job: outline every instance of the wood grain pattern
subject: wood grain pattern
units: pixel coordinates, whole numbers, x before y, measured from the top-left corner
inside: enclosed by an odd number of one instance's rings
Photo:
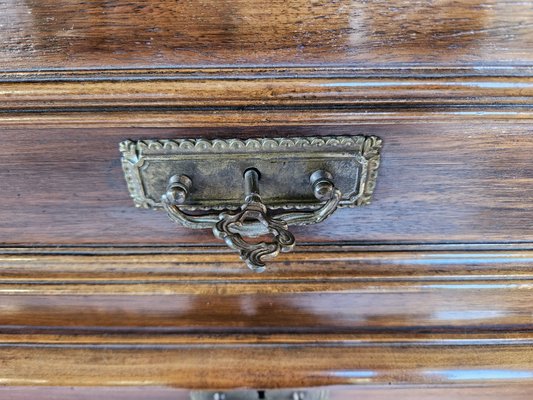
[[[412,108],[404,110],[381,107],[342,110],[336,109],[323,109],[265,110],[252,108],[248,110],[217,109],[197,110],[168,110],[162,109],[150,110],[133,108],[124,110],[117,109],[97,110],[86,109],[78,110],[62,110],[54,109],[43,112],[34,110],[0,113],[0,128],[22,128],[26,129],[59,128],[65,129],[104,128],[180,128],[185,127],[194,128],[217,127],[222,129],[230,127],[254,127],[264,132],[264,128],[275,129],[280,126],[299,127],[312,125],[319,126],[351,126],[373,124],[447,124],[453,121],[467,125],[492,124],[530,124],[533,117],[532,107],[505,107],[498,108],[488,107],[445,107],[439,106],[432,108]]]
[[[2,68],[8,70],[54,68],[69,68],[228,65],[382,65],[396,66],[404,64],[485,65],[522,65],[532,62],[533,32],[533,8],[529,2],[510,0],[474,0],[463,2],[444,0],[414,3],[406,0],[361,2],[297,0],[289,5],[283,1],[233,0],[215,3],[204,0],[142,2],[126,0],[88,2],[60,0],[33,1],[5,0],[0,3],[1,43],[0,57]]]
[[[25,248],[11,249],[0,257],[1,343],[14,343],[37,339],[31,335],[42,335],[43,343],[62,339],[59,334],[78,335],[78,339],[69,337],[68,341],[83,340],[84,335],[103,335],[98,342],[121,343],[143,337],[150,341],[170,340],[169,335],[195,334],[224,335],[223,342],[238,340],[240,335],[302,334],[301,341],[312,340],[315,334],[338,335],[336,340],[348,340],[347,333],[368,340],[394,341],[394,335],[402,334],[403,340],[416,340],[419,335],[429,334],[436,340],[458,339],[467,340],[474,335],[485,335],[484,340],[510,338],[533,329],[531,302],[533,252],[524,250],[478,251],[440,250],[360,252],[324,246],[315,250],[304,248],[273,261],[265,273],[252,275],[231,253],[209,248],[171,250],[166,254],[152,254],[146,249],[142,252],[120,248],[93,248],[63,249],[66,255],[43,249],[39,253]],[[119,335],[116,339],[105,335]]]
[[[109,127],[169,127],[200,126],[204,127],[306,125],[330,125],[385,122],[403,123],[415,121],[420,122],[446,123],[452,120],[467,124],[494,121],[528,122],[533,118],[531,107],[533,96],[533,85],[530,76],[500,76],[494,71],[487,75],[472,77],[472,71],[443,71],[439,69],[396,71],[390,69],[350,71],[322,69],[318,71],[291,69],[281,72],[273,68],[250,71],[242,68],[229,71],[222,69],[210,72],[128,71],[95,71],[78,76],[73,73],[33,73],[29,74],[9,73],[0,77],[0,96],[4,97],[0,105],[0,126],[55,127],[87,128],[96,126]]]
[[[488,385],[492,383],[518,384],[531,381],[533,357],[530,341],[488,346],[481,340],[474,344],[455,345],[434,343],[407,344],[399,342],[394,346],[381,346],[370,343],[349,343],[324,344],[316,340],[309,344],[300,346],[288,343],[272,345],[264,341],[244,346],[212,345],[109,345],[87,344],[38,345],[33,343],[4,345],[0,349],[0,356],[10,361],[3,369],[3,383],[12,385],[79,386],[134,386],[143,385],[222,389],[241,387],[260,388],[337,385],[399,385],[414,384],[424,385],[453,384]]]
[[[0,397],[16,399],[43,398],[188,398],[188,389],[272,388],[333,386],[331,398],[430,398],[529,399],[533,388],[533,162],[533,3],[513,0],[355,1],[162,0],[156,1],[0,0],[0,372]],[[251,274],[233,253],[207,231],[193,231],[174,226],[163,213],[135,209],[126,189],[119,161],[118,143],[125,139],[205,137],[253,137],[346,134],[378,135],[384,139],[382,165],[372,206],[340,211],[323,224],[295,229],[298,250],[275,259],[265,274]]]
[[[432,106],[441,108],[466,106],[470,108],[488,106],[530,106],[533,98],[533,77],[515,77],[485,76],[481,77],[459,76],[441,77],[433,70],[433,76],[419,77],[405,74],[389,78],[381,76],[375,77],[348,76],[344,77],[304,77],[294,78],[281,77],[269,78],[267,69],[263,75],[246,74],[242,69],[241,76],[221,74],[215,77],[203,76],[190,77],[166,75],[109,80],[97,73],[77,81],[61,81],[61,76],[55,77],[60,81],[51,81],[40,79],[26,80],[17,74],[13,82],[5,78],[0,84],[0,96],[5,97],[0,107],[3,112],[71,110],[90,109],[103,111],[116,107],[132,109],[173,109],[178,112],[184,109],[206,109],[256,107],[267,109],[305,107],[321,108],[348,107],[354,109],[365,107],[386,107],[398,109],[406,106],[413,109]]]
[[[459,394],[467,386],[512,384],[507,389],[518,397],[533,378],[531,300],[531,251],[456,251],[442,250],[354,252],[326,246],[285,255],[267,273],[252,276],[234,260],[208,247],[192,249],[171,249],[167,255],[144,254],[135,249],[113,248],[44,249],[28,248],[7,248],[0,260],[1,271],[0,360],[9,360],[2,365],[2,385],[63,386],[144,387],[166,395],[162,387],[229,389],[240,387],[262,388],[337,385],[373,386],[364,390],[381,392],[374,385],[385,385],[404,390],[406,384],[438,393],[439,385],[456,386]],[[338,393],[353,393],[351,389],[333,388]],[[141,388],[125,390],[134,395]]]
[[[7,244],[70,244],[111,243],[136,244],[218,243],[209,232],[190,230],[173,225],[162,212],[135,209],[127,191],[119,161],[118,143],[124,139],[189,137],[268,136],[339,134],[374,134],[384,139],[383,157],[373,204],[359,209],[340,210],[329,220],[319,225],[294,229],[300,243],[362,242],[493,242],[500,241],[531,242],[533,238],[532,219],[533,190],[531,154],[533,147],[531,124],[490,123],[471,125],[450,123],[446,124],[362,125],[356,126],[251,128],[147,130],[114,129],[40,130],[5,129],[0,132],[2,144],[0,151],[1,179],[7,190],[2,193],[3,206],[0,210],[0,242]]]

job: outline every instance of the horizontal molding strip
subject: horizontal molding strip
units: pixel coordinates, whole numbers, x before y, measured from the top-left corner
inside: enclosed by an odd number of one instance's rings
[[[69,245],[58,243],[44,245],[40,244],[24,245],[0,244],[0,255],[13,254],[66,254],[79,255],[87,254],[91,255],[102,254],[177,254],[230,253],[235,253],[223,243],[203,245],[181,243],[167,244],[97,244]],[[289,254],[306,253],[316,253],[356,251],[378,251],[382,252],[399,251],[438,251],[459,250],[465,252],[491,250],[497,251],[512,250],[533,250],[533,241],[485,242],[421,242],[359,242],[334,242],[322,243],[302,242]]]
[[[132,109],[128,111],[99,110],[71,111],[64,110],[0,112],[0,127],[19,128],[62,128],[66,129],[81,128],[163,128],[206,127],[295,126],[333,126],[361,124],[434,124],[466,123],[471,124],[495,124],[506,125],[510,123],[519,123],[530,124],[533,117],[533,108],[529,107],[474,107],[465,109],[401,110],[383,110],[376,108],[353,110],[270,110],[242,110],[238,111],[218,110],[201,111],[181,110],[153,111]]]
[[[448,122],[452,119],[465,120],[530,120],[533,115],[533,76],[527,71],[514,76],[508,69],[502,76],[478,75],[480,71],[473,69],[471,75],[459,75],[466,70],[440,69],[398,71],[390,70],[362,70],[355,74],[353,69],[274,69],[187,70],[131,70],[59,72],[16,72],[0,74],[0,126],[126,126],[149,127],[198,126],[328,124],[351,124],[360,122],[407,121]]]
[[[400,339],[395,345],[389,343],[352,346],[348,343],[333,345],[323,343],[318,339],[305,345],[283,344],[269,345],[259,340],[253,345],[199,345],[193,341],[190,345],[87,345],[66,344],[62,345],[10,344],[0,346],[0,357],[8,361],[2,368],[2,385],[21,386],[139,386],[197,388],[204,389],[260,388],[303,387],[337,385],[388,385],[392,387],[407,385],[453,385],[531,384],[533,377],[531,343],[497,344],[481,340],[475,345],[453,345],[446,341],[427,345],[423,341],[415,344],[402,343]]]
[[[85,109],[98,108],[102,110],[115,107],[176,108],[182,107],[197,108],[237,108],[258,106],[265,107],[288,107],[377,106],[382,105],[415,107],[419,105],[430,106],[469,106],[478,105],[503,106],[518,105],[531,106],[533,102],[533,77],[466,77],[444,78],[386,78],[382,77],[366,78],[347,77],[334,79],[328,78],[267,78],[226,80],[220,79],[188,80],[184,79],[152,81],[147,82],[133,80],[98,82],[0,82],[0,95],[3,99],[0,109],[4,111],[45,110],[81,107]]]
[[[44,347],[48,345],[75,346],[138,346],[199,347],[217,346],[224,347],[246,346],[251,347],[287,346],[303,347],[316,343],[326,347],[367,347],[388,345],[395,346],[484,346],[493,345],[500,346],[533,345],[533,332],[522,331],[508,332],[503,335],[498,332],[434,332],[427,334],[416,332],[383,332],[329,333],[270,334],[259,338],[257,334],[226,334],[222,333],[212,334],[206,333],[182,334],[154,333],[147,335],[128,333],[124,334],[118,333],[103,335],[70,333],[66,332],[62,335],[43,333],[24,333],[12,334],[0,332],[0,347],[26,347],[33,344],[40,345]]]
[[[10,250],[0,256],[0,302],[2,309],[0,333],[99,334],[179,334],[196,333],[272,334],[284,332],[293,334],[318,333],[448,333],[533,332],[533,318],[530,305],[533,300],[533,250],[355,251],[351,250],[298,252],[281,255],[264,274],[253,274],[231,253],[206,252],[200,248],[189,252],[161,253],[125,253],[123,249],[107,249],[108,253],[90,253],[91,249],[72,248],[70,254],[45,254]]]
[[[383,247],[377,249],[309,246],[297,252],[284,254],[270,263],[268,271],[259,275],[249,272],[234,253],[215,247],[172,247],[135,247],[131,249],[106,247],[38,248],[4,248],[0,253],[0,294],[53,294],[57,293],[120,294],[237,294],[327,292],[376,292],[382,290],[396,293],[408,290],[434,290],[441,289],[451,291],[533,289],[533,250],[514,249],[500,250],[481,249],[461,250],[451,248],[438,250],[410,249],[399,250]]]
[[[75,80],[86,81],[132,80],[215,79],[219,80],[228,79],[289,78],[315,78],[319,77],[338,78],[374,78],[379,77],[402,78],[479,77],[533,77],[533,66],[529,63],[503,63],[499,65],[493,64],[451,65],[411,64],[402,63],[393,66],[389,64],[383,65],[374,63],[370,66],[330,65],[256,65],[244,66],[228,65],[212,66],[200,65],[134,68],[52,68],[0,70],[0,82],[7,82]]]

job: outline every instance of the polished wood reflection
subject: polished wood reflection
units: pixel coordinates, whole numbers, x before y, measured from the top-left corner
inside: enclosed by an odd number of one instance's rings
[[[423,385],[456,384],[527,383],[533,376],[531,342],[487,346],[484,340],[474,344],[424,343],[409,344],[398,341],[393,345],[377,345],[373,343],[350,344],[343,341],[339,343],[322,343],[318,338],[307,344],[297,345],[287,342],[278,342],[273,345],[264,340],[254,343],[235,345],[208,345],[200,341],[183,345],[137,343],[116,345],[96,344],[50,344],[2,345],[0,356],[11,361],[3,370],[3,383],[11,385],[26,384],[53,386],[57,385],[74,386],[130,386],[141,385],[223,389],[239,387],[262,388],[326,385],[419,384]]]
[[[252,275],[230,254],[223,255],[209,247],[167,249],[167,254],[153,254],[153,248],[5,248],[0,263],[3,272],[0,281],[2,312],[0,316],[0,359],[9,360],[2,368],[3,385],[84,386],[134,386],[229,389],[239,387],[259,388],[334,385],[384,385],[401,388],[405,385],[457,386],[474,385],[529,384],[533,378],[531,299],[531,250],[449,250],[437,248],[402,251],[389,247],[364,252],[328,246],[309,248],[280,258],[265,274]],[[518,386],[509,386],[510,393],[521,393]]]
[[[406,0],[361,2],[346,0],[332,2],[300,0],[289,3],[282,1],[234,0],[219,2],[202,0],[142,2],[138,1],[94,1],[90,2],[59,0],[32,1],[6,0],[0,4],[0,16],[2,24],[0,57],[2,69],[67,68],[226,65],[358,65],[436,64],[518,64],[532,60],[533,34],[533,9],[531,4],[507,0],[481,0],[458,2],[447,0],[414,3]]]
[[[156,0],[2,0],[0,6],[0,399],[45,399],[186,399],[190,389],[329,387],[330,398],[401,399],[529,399],[533,390],[533,140],[533,3],[513,0],[356,1]],[[384,139],[383,158],[372,206],[340,211],[323,224],[296,229],[298,250],[275,259],[264,274],[253,274],[210,231],[192,231],[173,225],[163,213],[135,209],[124,182],[117,145],[125,139],[204,137],[263,137],[372,134]]]
[[[395,251],[391,245],[378,251],[354,251],[328,246],[313,250],[304,246],[298,252],[281,256],[263,274],[251,274],[230,251],[223,253],[211,248],[168,248],[168,254],[153,254],[153,249],[89,248],[65,248],[59,253],[47,248],[35,249],[14,248],[0,258],[2,272],[0,300],[2,307],[0,325],[4,334],[44,333],[91,334],[180,334],[200,332],[207,334],[249,333],[276,334],[284,333],[349,334],[367,335],[375,341],[383,334],[397,333],[428,334],[448,333],[468,339],[470,334],[529,331],[533,325],[531,310],[531,275],[532,252],[521,250],[425,250]]]

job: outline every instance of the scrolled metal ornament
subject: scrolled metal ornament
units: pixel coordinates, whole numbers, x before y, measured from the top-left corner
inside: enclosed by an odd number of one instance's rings
[[[224,212],[219,215],[220,219],[212,229],[215,236],[225,241],[228,246],[239,251],[241,258],[249,268],[257,272],[265,271],[265,261],[273,258],[281,252],[288,252],[292,250],[295,244],[295,238],[289,230],[286,221],[271,217],[266,206],[262,201],[259,193],[258,182],[259,177],[256,170],[246,170],[244,175],[245,185],[245,202],[239,212]],[[262,241],[257,243],[246,242],[243,237],[255,238],[265,234],[270,234],[273,238],[271,242]]]

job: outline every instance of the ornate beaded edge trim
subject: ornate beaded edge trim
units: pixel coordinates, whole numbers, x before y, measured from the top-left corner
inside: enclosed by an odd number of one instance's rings
[[[339,207],[352,207],[370,204],[373,193],[375,189],[380,161],[380,153],[382,146],[382,139],[375,136],[355,135],[357,136],[335,136],[284,138],[236,139],[179,139],[141,140],[137,141],[125,140],[118,145],[122,155],[122,166],[130,195],[137,207],[148,208],[153,208],[157,205],[145,196],[142,188],[141,179],[138,170],[138,165],[142,160],[143,155],[158,154],[172,154],[178,151],[182,153],[209,153],[213,152],[238,153],[245,151],[278,151],[286,149],[332,147],[337,147],[355,151],[360,154],[358,160],[363,165],[360,183],[363,187],[363,191],[356,193],[348,200],[341,201]],[[221,207],[188,207],[189,210],[221,210],[233,208]],[[281,209],[298,209],[309,208],[309,205],[291,205],[275,207]]]

